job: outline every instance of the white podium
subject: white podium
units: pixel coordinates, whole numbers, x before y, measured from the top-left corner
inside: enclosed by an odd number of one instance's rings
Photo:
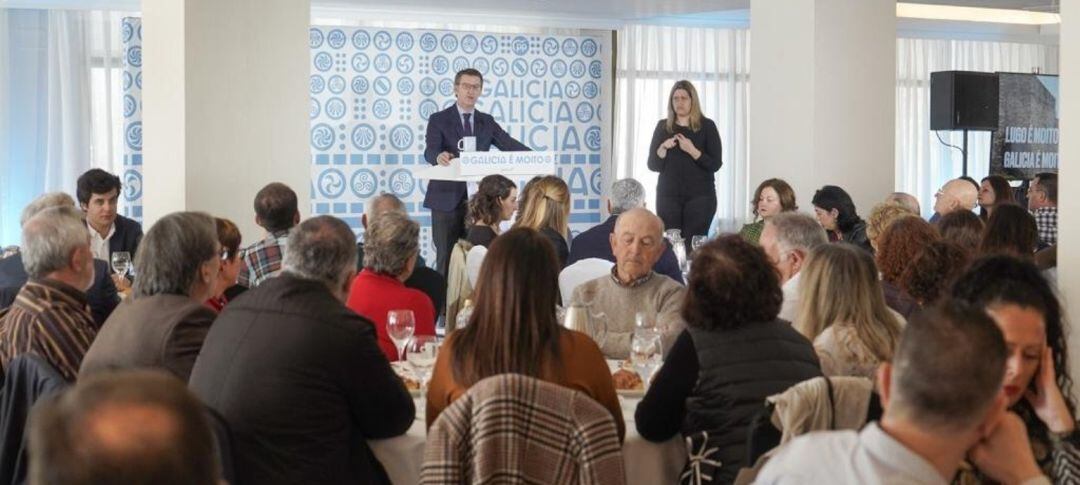
[[[552,175],[556,174],[556,152],[520,151],[508,152],[493,151],[491,152],[463,152],[459,158],[452,159],[448,166],[437,165],[413,169],[413,177],[422,179],[460,181],[472,182],[477,181],[488,175],[499,174],[512,178],[521,176]]]

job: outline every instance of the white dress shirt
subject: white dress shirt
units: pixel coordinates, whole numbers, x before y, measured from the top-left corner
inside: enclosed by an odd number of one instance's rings
[[[786,282],[782,285],[783,299],[781,309],[778,317],[795,324],[800,304],[799,285],[801,271],[793,276]]]
[[[109,242],[112,236],[114,235],[116,226],[114,222],[111,226],[106,236],[102,237],[98,231],[91,226],[88,221],[87,226],[91,236],[91,248],[94,258],[109,262],[110,258]]]

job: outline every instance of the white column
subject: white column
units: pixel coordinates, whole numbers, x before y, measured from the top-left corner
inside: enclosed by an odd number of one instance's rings
[[[1071,328],[1067,330],[1069,339],[1071,374],[1075,380],[1080,374],[1080,335],[1077,324],[1080,313],[1080,166],[1073,166],[1080,158],[1080,5],[1076,2],[1062,2],[1060,12],[1062,21],[1060,31],[1060,95],[1059,193],[1058,284]],[[1074,395],[1080,392],[1074,386]]]
[[[197,210],[233,220],[241,229],[245,245],[262,237],[263,230],[254,224],[253,199],[256,192],[269,181],[288,183],[298,194],[302,214],[310,209],[310,159],[307,85],[310,59],[308,39],[310,0],[152,0],[143,2],[144,219],[146,227],[165,214],[182,210]]]
[[[826,184],[839,185],[851,194],[861,216],[866,217],[874,205],[894,190],[896,3],[889,0],[751,0],[751,62],[749,178],[751,189],[766,178],[781,177],[795,188],[801,210],[812,211],[811,200],[815,190]]]

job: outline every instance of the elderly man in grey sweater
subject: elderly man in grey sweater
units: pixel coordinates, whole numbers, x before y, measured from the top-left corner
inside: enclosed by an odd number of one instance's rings
[[[680,314],[686,289],[670,278],[659,276],[652,269],[664,250],[663,223],[656,215],[643,208],[637,208],[625,212],[618,217],[610,241],[616,262],[610,274],[589,281],[575,288],[571,300],[573,304],[587,306],[593,314],[605,313],[607,330],[602,349],[607,358],[624,359],[629,357],[632,336],[635,329],[635,316],[640,311],[653,320],[661,332],[665,354],[684,325]]]

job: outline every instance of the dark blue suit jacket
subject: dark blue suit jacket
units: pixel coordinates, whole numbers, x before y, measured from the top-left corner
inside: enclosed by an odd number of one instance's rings
[[[130,253],[133,262],[137,248],[143,235],[142,227],[139,223],[133,220],[118,214],[115,221],[115,231],[109,242],[109,249],[110,255],[114,252],[121,251],[125,251]]]
[[[100,327],[118,304],[120,300],[117,290],[110,276],[111,272],[109,264],[104,261],[95,259],[95,280],[92,286],[86,293],[89,306],[95,322]],[[11,306],[19,289],[28,281],[28,276],[23,265],[21,254],[16,254],[7,258],[0,260],[0,309]]]
[[[457,144],[463,135],[461,117],[455,104],[430,116],[426,131],[426,141],[425,158],[430,165],[437,165],[437,156],[444,151],[459,156]],[[492,145],[503,151],[527,151],[531,149],[509,136],[491,115],[474,110],[473,129],[476,139],[477,151],[488,151]],[[423,205],[425,208],[443,211],[451,211],[457,208],[466,197],[467,187],[465,182],[433,180],[429,182]]]
[[[574,237],[567,266],[581,260],[591,258],[597,258],[615,262],[615,258],[612,251],[609,236],[614,230],[617,216],[610,216],[606,221],[583,232]],[[653,268],[656,273],[668,276],[680,284],[685,284],[679,267],[678,261],[671,247],[665,240],[665,250]]]

